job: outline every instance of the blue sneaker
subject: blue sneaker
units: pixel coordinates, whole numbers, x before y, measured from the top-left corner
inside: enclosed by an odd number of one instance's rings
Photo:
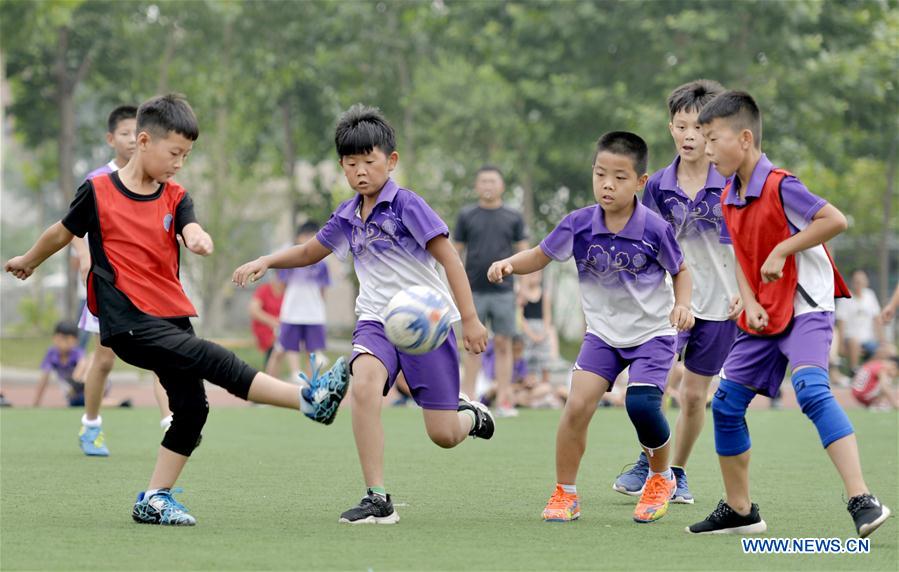
[[[100,456],[104,457],[109,456],[109,451],[105,444],[105,438],[101,427],[88,427],[83,425],[79,435],[79,440],[80,446],[85,455],[90,456]]]
[[[694,497],[689,491],[687,479],[684,469],[680,467],[676,467],[672,466],[671,468],[676,480],[676,487],[675,492],[671,499],[671,503],[688,504],[694,504]]]
[[[642,494],[645,482],[648,476],[649,466],[648,460],[644,452],[641,452],[637,461],[629,470],[620,474],[617,478],[612,488],[616,491],[631,496],[639,496]]]
[[[314,421],[327,425],[331,424],[336,416],[340,402],[346,395],[349,385],[349,369],[345,359],[341,356],[325,374],[319,375],[319,366],[314,369],[312,379],[308,379],[302,372],[299,376],[306,385],[301,391],[301,410],[306,416]]]
[[[160,489],[147,498],[145,492],[140,492],[132,510],[132,519],[138,523],[177,526],[192,526],[196,524],[196,519],[189,513],[187,508],[173,498],[173,494],[182,492],[182,488],[172,490]]]

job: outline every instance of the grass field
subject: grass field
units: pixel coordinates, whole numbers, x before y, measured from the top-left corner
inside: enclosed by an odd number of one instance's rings
[[[558,411],[527,411],[518,419],[502,420],[492,442],[470,441],[448,452],[428,442],[417,409],[386,410],[388,486],[403,520],[395,526],[338,526],[338,514],[359,500],[362,488],[347,410],[332,427],[317,426],[291,412],[262,408],[223,408],[212,410],[203,441],[179,484],[187,490],[179,497],[199,519],[198,527],[173,529],[136,525],[130,518],[131,503],[148,478],[160,435],[154,409],[103,412],[111,458],[84,458],[77,447],[78,412],[62,410],[5,410],[0,418],[0,569],[94,569],[339,569],[352,570],[471,569],[833,569],[896,570],[899,523],[894,518],[873,535],[869,555],[743,555],[738,537],[690,537],[682,529],[711,511],[723,491],[708,426],[688,467],[693,492],[700,499],[695,506],[675,505],[660,522],[640,526],[631,520],[633,501],[609,488],[621,466],[635,458],[634,433],[623,410],[599,410],[578,484],[583,506],[582,521],[564,525],[542,523],[539,515],[553,484],[553,450]],[[855,533],[842,498],[842,487],[809,422],[797,411],[752,411],[749,417],[754,444],[753,481],[755,499],[769,525],[769,536],[847,538]],[[860,436],[862,457],[869,484],[885,503],[897,509],[897,416],[856,411],[850,414]]]

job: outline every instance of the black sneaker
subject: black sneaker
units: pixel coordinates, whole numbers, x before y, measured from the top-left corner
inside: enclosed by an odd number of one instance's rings
[[[459,403],[457,411],[469,410],[475,413],[476,421],[469,435],[476,438],[489,439],[493,436],[495,428],[495,422],[492,414],[486,406],[479,402],[470,400],[464,393],[460,393],[459,398]]]
[[[374,493],[369,489],[365,498],[364,496],[358,505],[342,513],[338,523],[361,524],[393,524],[399,521],[400,517],[395,511],[389,494],[385,498]]]
[[[704,520],[686,528],[687,533],[700,534],[754,534],[766,532],[767,528],[765,521],[761,519],[757,505],[753,503],[749,515],[741,516],[722,500],[720,500],[715,510]]]
[[[881,504],[877,498],[870,494],[862,494],[851,498],[848,503],[847,508],[854,521],[858,534],[860,538],[865,538],[873,532],[890,517],[891,512],[889,508]]]

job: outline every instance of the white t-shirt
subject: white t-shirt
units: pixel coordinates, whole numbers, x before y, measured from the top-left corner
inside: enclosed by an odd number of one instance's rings
[[[322,261],[308,267],[286,269],[278,272],[279,279],[285,283],[285,288],[279,320],[285,324],[295,324],[320,325],[326,322],[325,302],[321,290],[331,284],[330,277],[326,263]]]
[[[843,325],[844,338],[863,342],[876,341],[874,318],[880,314],[881,308],[874,292],[869,288],[865,288],[861,295],[837,300],[836,317]]]

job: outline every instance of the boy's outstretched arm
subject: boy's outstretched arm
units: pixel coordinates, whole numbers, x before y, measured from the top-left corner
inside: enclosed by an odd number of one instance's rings
[[[44,394],[49,381],[50,373],[49,371],[42,371],[37,386],[34,400],[32,406],[36,408],[40,406]]]
[[[309,266],[322,260],[330,254],[331,250],[326,247],[316,238],[312,238],[304,243],[266,255],[262,256],[239,267],[233,273],[232,280],[237,286],[244,287],[249,282],[257,282],[269,268],[289,268]]]
[[[61,222],[57,222],[44,231],[32,247],[23,255],[12,258],[4,266],[5,271],[10,273],[22,280],[26,279],[33,273],[35,269],[49,257],[71,242],[74,236]]]
[[[761,278],[764,283],[774,282],[783,276],[782,270],[787,257],[796,253],[824,243],[847,229],[848,223],[845,217],[837,208],[830,204],[825,204],[814,216],[811,223],[804,229],[778,244],[771,252],[761,268]]]
[[[450,288],[461,313],[463,333],[463,344],[466,350],[479,355],[486,349],[487,341],[487,330],[478,318],[466,272],[457,251],[446,236],[441,235],[431,239],[427,244],[427,250],[445,269]]]
[[[214,250],[214,245],[211,237],[202,227],[199,223],[191,222],[184,226],[181,232],[181,236],[185,247],[194,253],[203,256],[211,255]]]
[[[503,278],[511,274],[529,274],[542,269],[548,265],[552,259],[546,255],[540,247],[537,246],[532,248],[522,251],[508,258],[492,263],[488,271],[488,278],[491,282],[498,283],[502,282]]]

